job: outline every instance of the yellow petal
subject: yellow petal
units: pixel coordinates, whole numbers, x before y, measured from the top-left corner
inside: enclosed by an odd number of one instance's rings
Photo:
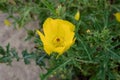
[[[64,41],[65,45],[64,46],[64,50],[63,48],[59,49],[60,48],[57,49],[59,52],[60,55],[62,52],[64,52],[68,49],[69,49],[71,45],[72,45],[75,40],[74,38],[73,40],[75,33],[74,34],[75,26],[71,23],[65,20],[56,19],[57,21],[58,23],[59,21],[58,25],[59,23],[59,27],[60,27],[58,32],[59,36],[63,36],[64,37]],[[59,33],[60,31],[60,35]],[[63,49],[63,50],[62,51],[62,49]],[[60,52],[61,52],[61,53],[60,53]]]
[[[80,18],[80,12],[78,10],[74,17],[74,19],[78,21]]]
[[[68,50],[75,42],[76,38],[74,38],[71,42],[67,42],[65,43],[65,47],[64,51]]]
[[[64,37],[64,41],[65,45],[64,44],[64,49],[62,48],[59,50],[61,51],[58,50],[60,48],[57,49],[59,52],[59,54],[62,54],[60,53],[61,52],[59,51],[64,52],[69,48],[71,48],[69,47],[73,44],[73,40],[75,33],[74,34],[75,26],[73,24],[65,20],[56,19],[57,23],[58,21],[59,23],[58,22],[59,26],[60,27],[58,32],[59,36],[63,36]],[[60,33],[59,34],[59,32],[60,32]],[[62,50],[61,49],[62,49],[64,50]]]
[[[10,25],[11,27],[11,22],[9,20],[5,19],[4,22],[5,25],[9,27]]]
[[[118,22],[120,22],[120,12],[118,12],[114,14],[115,17]]]
[[[36,31],[39,36],[40,36],[41,40],[43,43],[44,49],[47,54],[50,55],[51,52],[52,54],[53,48],[52,44],[48,41],[47,40],[43,34],[38,30]]]
[[[55,53],[56,51],[59,55],[63,54],[64,51],[65,53],[65,47],[57,47],[59,48],[55,48],[54,51]]]
[[[44,43],[45,41],[45,36],[38,30],[36,30],[36,32],[40,37],[42,42]]]
[[[60,34],[63,36],[68,36],[69,38],[69,35],[72,36],[71,34],[74,32],[75,28],[75,26],[71,23],[69,21],[58,19],[56,19],[56,23],[58,24],[58,30],[57,34],[61,35]],[[61,34],[58,33],[59,31],[60,33]]]
[[[75,25],[74,25],[70,22],[65,20],[57,19],[56,18],[56,22],[59,22],[59,26],[62,27],[67,30],[74,31],[75,29]],[[67,28],[69,29],[66,29]]]
[[[48,43],[49,44],[45,44],[44,47],[45,52],[49,55],[53,52],[54,48],[53,46]]]
[[[64,24],[61,25],[61,26],[63,29],[64,33],[64,37],[65,41],[69,43],[70,41],[71,43],[73,39],[75,34],[74,32],[75,28],[75,26],[71,23],[67,21],[65,21]]]
[[[52,34],[57,34],[58,30],[57,25],[58,25],[55,21],[55,20],[51,18],[47,18],[44,23],[43,26],[43,30],[46,37],[46,38],[51,39],[54,37],[56,36]]]

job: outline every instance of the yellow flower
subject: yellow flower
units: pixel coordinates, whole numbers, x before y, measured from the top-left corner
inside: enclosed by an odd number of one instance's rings
[[[11,22],[9,20],[5,19],[4,22],[5,25],[9,27],[10,25],[11,27]]]
[[[74,34],[75,26],[73,24],[68,21],[60,19],[57,19],[47,18],[44,23],[43,25],[43,29],[44,33],[43,35],[39,30],[37,30],[37,34],[40,36],[41,40],[43,43],[44,49],[49,56],[52,52],[56,52],[60,55],[64,53],[65,51],[69,49],[71,45],[75,42],[75,37],[74,39],[75,32]]]
[[[88,28],[86,32],[89,33],[91,32]]]
[[[120,12],[118,12],[113,15],[115,16],[117,21],[120,22]]]
[[[80,12],[78,10],[74,17],[74,19],[78,21],[80,18]]]

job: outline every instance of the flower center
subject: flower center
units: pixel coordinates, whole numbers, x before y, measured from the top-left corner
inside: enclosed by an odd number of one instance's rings
[[[59,42],[60,42],[60,38],[57,38],[56,41]]]
[[[60,47],[64,46],[64,41],[62,37],[55,37],[52,42],[55,47]]]

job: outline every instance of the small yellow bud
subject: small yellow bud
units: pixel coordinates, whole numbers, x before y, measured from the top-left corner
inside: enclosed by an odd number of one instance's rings
[[[10,25],[11,27],[11,22],[9,20],[5,19],[4,22],[5,25],[9,27]]]
[[[90,33],[91,31],[89,29],[85,32]]]
[[[60,6],[59,4],[56,10],[57,15],[60,15],[62,8],[61,4]]]
[[[120,12],[118,12],[114,14],[115,17],[118,22],[120,22]]]
[[[74,17],[74,19],[78,21],[80,18],[80,12],[78,10]]]

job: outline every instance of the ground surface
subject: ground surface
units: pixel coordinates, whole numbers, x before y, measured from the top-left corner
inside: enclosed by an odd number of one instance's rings
[[[13,62],[11,66],[7,66],[6,64],[1,64],[0,62],[0,80],[39,80],[39,76],[40,70],[38,66],[37,67],[33,61],[31,65],[25,65],[23,61],[21,60],[20,62],[14,61]],[[34,46],[33,42],[32,41],[30,42],[25,42],[24,40],[26,36],[26,33],[24,29],[16,30],[16,28],[15,30],[13,26],[9,27],[5,26],[4,21],[4,19],[8,16],[5,14],[0,13],[0,45],[5,46],[6,46],[9,42],[12,47],[16,47],[17,48],[17,52],[18,50],[20,55],[22,54],[20,52],[26,48],[30,50],[32,50]],[[31,22],[33,23],[29,23],[29,24],[25,26],[32,29],[33,29],[38,26],[37,23],[38,22]]]

